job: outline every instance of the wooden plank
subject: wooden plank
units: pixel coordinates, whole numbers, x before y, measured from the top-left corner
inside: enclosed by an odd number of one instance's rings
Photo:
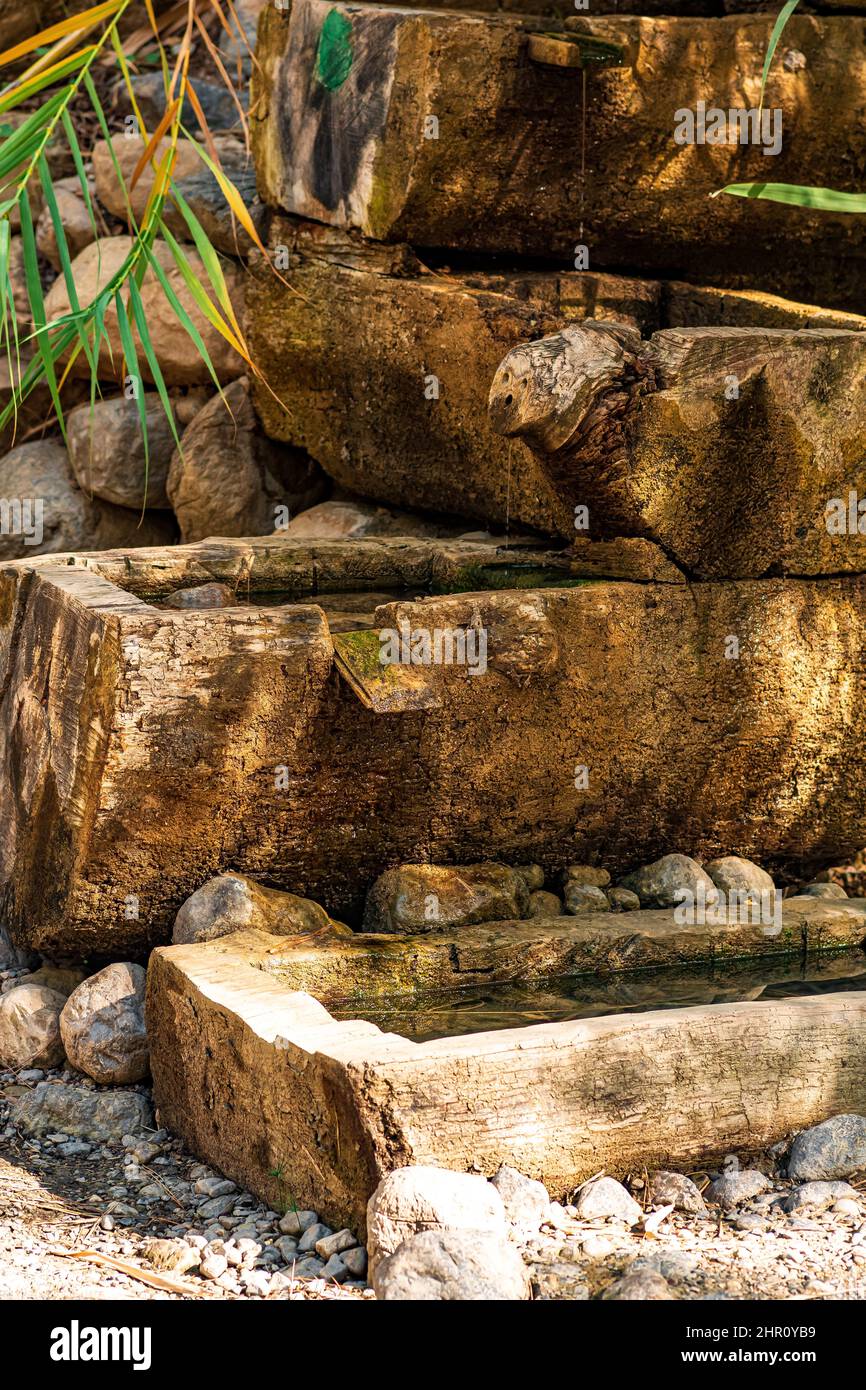
[[[563,31],[623,47],[625,63],[588,74],[584,151],[581,71],[531,62],[526,51],[533,23],[514,17],[295,0],[287,24],[273,11],[264,18],[258,47],[263,71],[254,96],[254,142],[260,193],[270,205],[386,240],[405,240],[416,246],[540,256],[570,267],[581,244],[593,269],[638,266],[733,288],[751,286],[833,306],[866,309],[866,234],[862,219],[727,197],[709,200],[724,184],[754,181],[824,185],[832,167],[836,186],[858,192],[866,155],[866,132],[848,114],[866,104],[866,19],[793,15],[783,45],[806,55],[806,66],[793,70],[778,61],[770,74],[764,106],[782,112],[782,149],[768,158],[759,144],[675,143],[675,113],[707,102],[725,111],[756,108],[772,14],[718,18],[573,17]],[[342,61],[324,81],[319,56],[340,49]]]

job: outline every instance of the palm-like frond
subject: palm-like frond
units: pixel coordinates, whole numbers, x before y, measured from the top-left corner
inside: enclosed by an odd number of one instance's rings
[[[202,335],[179,299],[154,248],[158,240],[168,248],[190,298],[200,315],[258,375],[228,290],[220,258],[173,179],[180,139],[192,141],[206,167],[212,172],[232,213],[254,244],[265,250],[240,194],[223,167],[189,75],[192,43],[200,38],[211,56],[217,53],[205,25],[209,12],[217,16],[220,26],[239,25],[230,0],[182,0],[157,17],[152,0],[144,0],[148,23],[122,38],[119,26],[134,0],[105,0],[0,53],[0,70],[33,59],[0,93],[0,347],[8,353],[13,387],[10,400],[0,414],[0,429],[16,418],[23,402],[41,384],[47,385],[60,428],[66,433],[61,396],[64,379],[85,360],[90,373],[92,402],[99,390],[99,361],[112,351],[107,319],[116,316],[122,359],[114,364],[118,374],[140,378],[144,367],[162,402],[176,440],[178,436],[171,403],[149,329],[141,293],[145,275],[156,278],[176,318],[218,388],[220,382]],[[73,271],[73,260],[56,197],[50,155],[59,141],[66,144],[96,239],[97,224],[83,152],[76,132],[75,113],[83,100],[90,106],[124,192],[131,244],[122,265],[81,304]],[[127,187],[113,148],[111,127],[94,78],[105,64],[117,64],[143,141],[143,152]],[[35,212],[47,208],[70,312],[47,320],[35,230]],[[166,112],[150,134],[136,100],[133,68],[136,54],[147,45],[155,55],[163,80]],[[20,228],[29,322],[17,311],[12,274],[12,231]],[[163,214],[169,200],[180,213],[199,260],[195,267],[185,247],[165,224]],[[153,180],[141,218],[135,218],[129,196],[147,171]],[[204,140],[194,139],[180,121],[187,100],[199,121]],[[146,402],[139,398],[139,416],[147,454]],[[165,39],[169,32],[179,35],[172,54]],[[231,84],[222,62],[214,64],[230,88]]]

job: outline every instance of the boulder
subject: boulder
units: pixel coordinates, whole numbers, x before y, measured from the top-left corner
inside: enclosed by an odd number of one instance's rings
[[[548,918],[562,915],[563,909],[562,902],[556,894],[541,890],[530,892],[527,908],[527,916],[531,918],[535,917]]]
[[[657,1206],[673,1205],[675,1209],[693,1213],[701,1213],[706,1211],[706,1205],[696,1184],[686,1175],[676,1172],[660,1170],[651,1173],[649,1181],[649,1194],[652,1205]]]
[[[810,1181],[797,1186],[781,1204],[787,1213],[795,1213],[809,1210],[819,1212],[824,1210],[841,1200],[859,1200],[862,1195],[845,1181]]]
[[[614,1179],[606,1176],[601,1176],[586,1183],[580,1188],[574,1200],[574,1204],[578,1217],[583,1220],[600,1219],[612,1219],[624,1222],[631,1226],[641,1220],[643,1213],[641,1207],[631,1196],[623,1185]]]
[[[65,1000],[86,977],[87,973],[84,969],[77,967],[54,966],[46,962],[30,973],[19,977],[10,984],[14,987],[30,985],[43,987],[62,995]]]
[[[378,1264],[372,1282],[377,1299],[400,1301],[520,1301],[529,1297],[529,1279],[525,1265],[518,1251],[504,1239],[496,1235],[447,1230],[427,1230],[406,1239],[396,1251]]]
[[[611,883],[610,873],[605,869],[587,865],[573,864],[565,867],[562,876],[563,889],[567,888],[569,884],[592,886],[604,889]]]
[[[620,886],[630,889],[638,895],[642,907],[672,908],[683,900],[682,895],[687,893],[696,897],[700,889],[704,891],[707,905],[718,901],[718,892],[710,878],[697,861],[685,855],[675,853],[666,855],[653,863],[639,868],[621,880]]]
[[[146,1096],[138,1092],[118,1089],[101,1090],[83,1086],[60,1083],[41,1082],[11,1106],[13,1124],[30,1136],[39,1137],[55,1132],[103,1143],[119,1143],[124,1136],[137,1134],[153,1126],[154,1117],[152,1107]]]
[[[190,609],[224,608],[237,604],[238,600],[234,590],[226,584],[214,582],[179,590],[168,595],[164,601],[166,607],[175,608],[179,610]]]
[[[508,1226],[504,1204],[498,1191],[481,1176],[425,1166],[411,1166],[394,1170],[381,1181],[369,1199],[367,1210],[367,1245],[371,1280],[380,1261],[395,1251],[409,1237],[423,1231],[469,1232],[473,1240],[484,1234],[503,1242],[507,1239]]]
[[[85,495],[76,482],[66,450],[60,441],[48,439],[20,445],[0,460],[4,498],[20,508],[20,519],[13,517],[12,527],[0,531],[0,562],[52,552],[104,550],[123,547],[152,546],[171,543],[176,534],[172,516],[149,512],[143,518],[137,513]]]
[[[173,944],[190,944],[214,939],[239,930],[258,929],[277,935],[292,935],[326,931],[350,932],[347,927],[333,921],[321,906],[311,900],[290,893],[263,887],[251,879],[239,874],[224,874],[210,880],[189,897],[177,913],[172,938]]]
[[[704,870],[716,887],[727,895],[733,892],[772,892],[775,886],[772,877],[761,867],[749,860],[738,856],[727,856],[710,861],[704,865]]]
[[[841,884],[834,882],[815,882],[806,885],[799,890],[799,896],[833,899],[843,899],[848,896],[845,889]]]
[[[616,912],[639,910],[641,905],[639,896],[630,889],[619,886],[614,886],[604,891],[612,910]]]
[[[610,902],[601,888],[590,885],[570,881],[566,884],[564,899],[566,912],[572,914],[587,912],[606,912],[610,910]]]
[[[736,1206],[770,1190],[772,1184],[764,1174],[757,1170],[743,1169],[721,1175],[709,1184],[704,1194],[706,1201],[720,1206],[726,1211],[733,1210]]]
[[[345,540],[373,536],[439,535],[442,528],[422,517],[360,502],[332,500],[320,503],[305,510],[290,521],[284,532],[294,540]]]
[[[148,1075],[149,1057],[144,1012],[145,970],[137,964],[115,963],[89,977],[72,992],[61,1013],[60,1028],[69,1063],[97,1082],[118,1085],[140,1081]]]
[[[115,505],[140,510],[143,504],[151,508],[167,508],[171,506],[166,490],[166,480],[176,440],[158,393],[153,392],[145,396],[148,451],[147,461],[137,400],[121,397],[101,400],[75,408],[67,417],[67,441],[71,466],[80,487],[86,492]]]
[[[54,191],[70,257],[74,258],[97,238],[99,232],[91,218],[80,180],[77,175],[54,182]],[[45,206],[39,216],[35,230],[37,250],[56,270],[61,271],[61,262],[54,225],[49,208]],[[96,191],[94,180],[88,180],[88,190],[92,201]]]
[[[503,864],[491,863],[452,867],[423,864],[407,864],[388,870],[377,879],[367,894],[363,922],[364,932],[420,933],[482,922],[520,919],[526,915],[529,896],[523,877]]]
[[[212,379],[204,360],[179,322],[156,275],[149,268],[139,288],[150,338],[164,378],[168,386],[210,384]],[[201,336],[218,378],[225,383],[239,377],[244,369],[243,360],[197,307],[167,244],[157,240],[152,249],[172,290]],[[81,306],[89,305],[120,269],[132,249],[132,238],[125,235],[101,238],[83,250],[71,265]],[[106,310],[105,327],[111,351],[103,340],[99,357],[100,379],[117,380],[124,358],[115,307]],[[65,282],[61,276],[47,294],[45,304],[48,320],[62,317],[71,311]],[[226,285],[238,313],[242,310],[242,284],[237,272],[227,265],[223,267]],[[192,274],[208,289],[208,277],[200,258],[191,248],[185,251]],[[71,369],[76,375],[89,375],[90,367],[81,353]],[[152,381],[137,335],[134,331],[141,372],[146,380]]]
[[[184,433],[180,447],[174,450],[167,476],[167,493],[179,522],[184,542],[197,541],[212,535],[241,536],[273,533],[282,507],[290,515],[313,504],[328,487],[320,467],[302,450],[272,442],[262,434],[250,399],[248,378],[242,377],[226,387],[223,396],[217,395],[199,412]]]
[[[0,998],[0,1065],[15,1070],[30,1068],[51,1068],[62,1064],[64,1052],[59,1023],[61,1011],[65,1003],[65,996],[59,992],[39,985],[29,984],[15,988]]]
[[[840,1179],[866,1168],[866,1117],[858,1114],[840,1114],[798,1134],[792,1145],[788,1162],[788,1177],[803,1181]]]
[[[127,222],[127,190],[146,146],[142,136],[121,132],[112,136],[111,143],[102,139],[95,143],[92,156],[93,171],[97,195],[104,208],[123,221]],[[176,145],[173,178],[176,182],[188,176],[194,176],[207,167],[202,160],[194,141],[179,138]],[[154,165],[148,164],[128,198],[136,221],[142,219],[155,179]],[[217,136],[215,142],[227,175],[231,178],[233,168],[244,165],[246,158],[243,143],[233,137]],[[165,155],[170,143],[167,139],[161,142],[154,156],[156,163]]]
[[[490,1180],[502,1199],[508,1221],[519,1234],[535,1234],[547,1217],[550,1205],[550,1196],[544,1184],[525,1176],[512,1167],[503,1164]]]

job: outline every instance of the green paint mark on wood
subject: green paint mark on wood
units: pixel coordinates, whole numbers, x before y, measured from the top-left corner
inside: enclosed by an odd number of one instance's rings
[[[335,91],[344,83],[350,72],[353,62],[353,52],[351,38],[352,24],[349,18],[336,9],[332,9],[327,15],[321,29],[316,59],[316,77],[328,91]]]

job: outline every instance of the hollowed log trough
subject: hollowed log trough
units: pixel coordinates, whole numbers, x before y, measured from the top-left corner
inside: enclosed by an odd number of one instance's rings
[[[382,1176],[396,1167],[419,1163],[492,1174],[503,1161],[544,1182],[557,1198],[600,1169],[619,1176],[645,1167],[692,1167],[774,1143],[792,1131],[866,1106],[866,991],[719,1004],[554,1023],[415,1043],[364,1020],[360,997],[358,1018],[338,1022],[306,988],[333,1002],[352,993],[408,987],[420,958],[421,979],[461,983],[455,955],[463,940],[394,942],[370,936],[332,945],[342,970],[316,944],[246,932],[200,946],[159,948],[150,959],[147,1012],[158,1116],[199,1155],[276,1207],[314,1207],[332,1225],[364,1230],[366,1202]],[[547,922],[466,929],[464,964],[513,979],[566,960],[600,963],[599,945],[606,929],[573,920],[551,949]],[[676,933],[659,923],[635,924],[630,934],[661,960]],[[863,911],[840,904],[837,925],[842,937],[863,934]],[[710,950],[710,941],[681,930],[674,951],[686,958]],[[829,905],[802,909],[816,922]]]
[[[275,537],[15,562],[0,570],[0,913],[18,943],[53,953],[120,956],[168,940],[177,908],[207,877],[230,868],[319,900],[337,917],[356,921],[368,886],[384,868],[402,862],[538,861],[551,873],[574,861],[601,863],[617,874],[674,849],[708,857],[733,851],[796,873],[847,857],[866,842],[866,577],[689,585],[652,545],[640,539],[553,552],[480,543],[397,539],[303,545]],[[486,670],[457,665],[392,666],[382,675],[380,634],[406,623],[410,631],[485,631]],[[333,635],[323,604],[339,590],[397,591],[360,632]],[[158,607],[159,595],[208,579],[234,583],[245,605],[201,612]],[[287,601],[263,608],[254,599],[277,592]]]

